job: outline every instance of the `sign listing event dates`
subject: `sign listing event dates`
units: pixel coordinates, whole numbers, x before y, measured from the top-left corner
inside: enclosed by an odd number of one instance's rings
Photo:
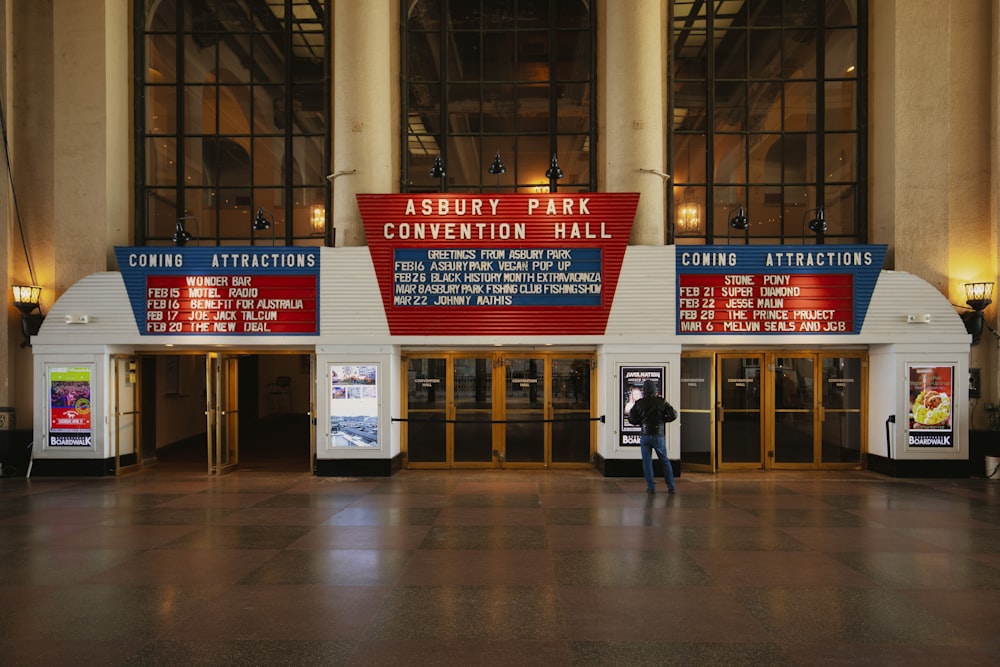
[[[146,333],[314,333],[316,317],[315,280],[307,276],[217,275],[195,276],[148,276],[146,280]]]
[[[681,332],[710,333],[714,332],[815,333],[841,333],[853,331],[853,276],[841,274],[824,276],[812,274],[792,275],[690,274],[679,277],[679,328]]]
[[[390,332],[394,335],[599,335],[605,332],[639,199],[638,193],[586,193],[416,194],[357,194],[357,201]]]
[[[232,248],[210,247],[189,247],[182,250],[152,247],[118,247],[116,255],[139,331],[142,335],[313,335],[319,334],[319,249],[302,247],[248,247]]]
[[[756,246],[693,249],[681,247],[676,248],[677,295],[677,333],[688,335],[717,334],[853,334],[860,332],[885,255],[886,246],[867,245],[811,246]]]
[[[600,305],[602,281],[601,248],[440,248],[428,249],[398,248],[394,250],[393,283],[393,306],[525,306],[548,305]]]

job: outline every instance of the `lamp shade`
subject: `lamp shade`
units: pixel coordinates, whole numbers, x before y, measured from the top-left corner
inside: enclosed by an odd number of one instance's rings
[[[31,285],[12,285],[13,298],[15,306],[24,313],[29,313],[39,307],[41,290],[41,286]]]
[[[981,311],[992,303],[992,294],[994,286],[994,282],[976,282],[974,283],[966,283],[964,286],[966,293],[966,302],[974,311]]]

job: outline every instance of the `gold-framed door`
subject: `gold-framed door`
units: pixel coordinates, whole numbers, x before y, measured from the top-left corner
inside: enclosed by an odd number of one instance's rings
[[[239,456],[238,448],[239,426],[238,357],[213,353],[208,353],[206,365],[206,403],[208,475],[219,475],[231,472],[237,468]]]
[[[796,469],[816,467],[817,460],[817,435],[820,413],[817,402],[818,396],[816,390],[817,354],[808,352],[773,352],[767,354],[765,380],[765,406],[767,410],[767,432],[764,465],[766,469],[792,468]]]
[[[767,362],[768,394],[771,406],[768,412],[769,448],[765,466],[772,469],[862,468],[866,454],[867,430],[864,416],[867,403],[867,354],[862,351],[821,351],[798,353],[770,353]]]
[[[756,350],[745,352],[683,352],[681,359],[681,460],[685,469],[708,472],[745,469],[862,469],[867,450],[867,352],[863,350]],[[710,452],[703,444],[711,443]]]
[[[715,353],[706,352],[686,352],[681,355],[680,370],[680,394],[677,403],[679,407],[680,437],[680,456],[682,469],[698,472],[716,472],[716,409]]]
[[[764,406],[762,398],[762,373],[765,355],[759,352],[721,353],[716,355],[717,380],[716,385],[716,461],[718,470],[749,469],[758,469],[762,467],[764,435]]]
[[[142,459],[140,431],[140,415],[141,417],[138,376],[138,358],[131,355],[112,355],[110,359],[111,397],[110,426],[109,430],[116,475],[137,470],[142,467]]]
[[[593,461],[592,391],[594,366],[592,355],[506,352],[431,353],[405,354],[402,361],[403,383],[401,434],[409,468],[502,468],[589,467]]]

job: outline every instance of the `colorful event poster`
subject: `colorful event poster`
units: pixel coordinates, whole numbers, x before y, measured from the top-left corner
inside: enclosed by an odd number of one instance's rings
[[[49,417],[49,447],[91,447],[91,379],[92,371],[91,366],[50,368],[48,372],[48,382],[50,398]]]
[[[620,413],[621,425],[620,431],[621,435],[620,446],[640,446],[641,427],[628,422],[628,413],[636,401],[643,396],[642,388],[645,381],[652,380],[657,385],[657,394],[662,396],[664,392],[664,382],[665,372],[663,367],[621,367],[621,386],[620,391],[622,408]]]
[[[955,369],[953,365],[934,366],[932,365],[908,365],[908,444],[913,447],[953,447],[952,403],[954,386]]]
[[[330,405],[331,423],[330,447],[362,447],[375,448],[379,447],[378,434],[378,392],[377,365],[330,365],[331,384]]]

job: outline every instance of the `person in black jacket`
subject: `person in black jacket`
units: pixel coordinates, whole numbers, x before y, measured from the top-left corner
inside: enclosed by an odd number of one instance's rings
[[[641,426],[640,443],[644,476],[649,494],[655,493],[655,482],[653,474],[652,453],[654,449],[663,468],[664,478],[670,494],[674,494],[676,490],[672,467],[665,450],[665,423],[674,421],[677,416],[675,409],[658,394],[656,384],[653,380],[646,380],[643,384],[643,397],[636,401],[628,414],[628,419],[631,424]]]

